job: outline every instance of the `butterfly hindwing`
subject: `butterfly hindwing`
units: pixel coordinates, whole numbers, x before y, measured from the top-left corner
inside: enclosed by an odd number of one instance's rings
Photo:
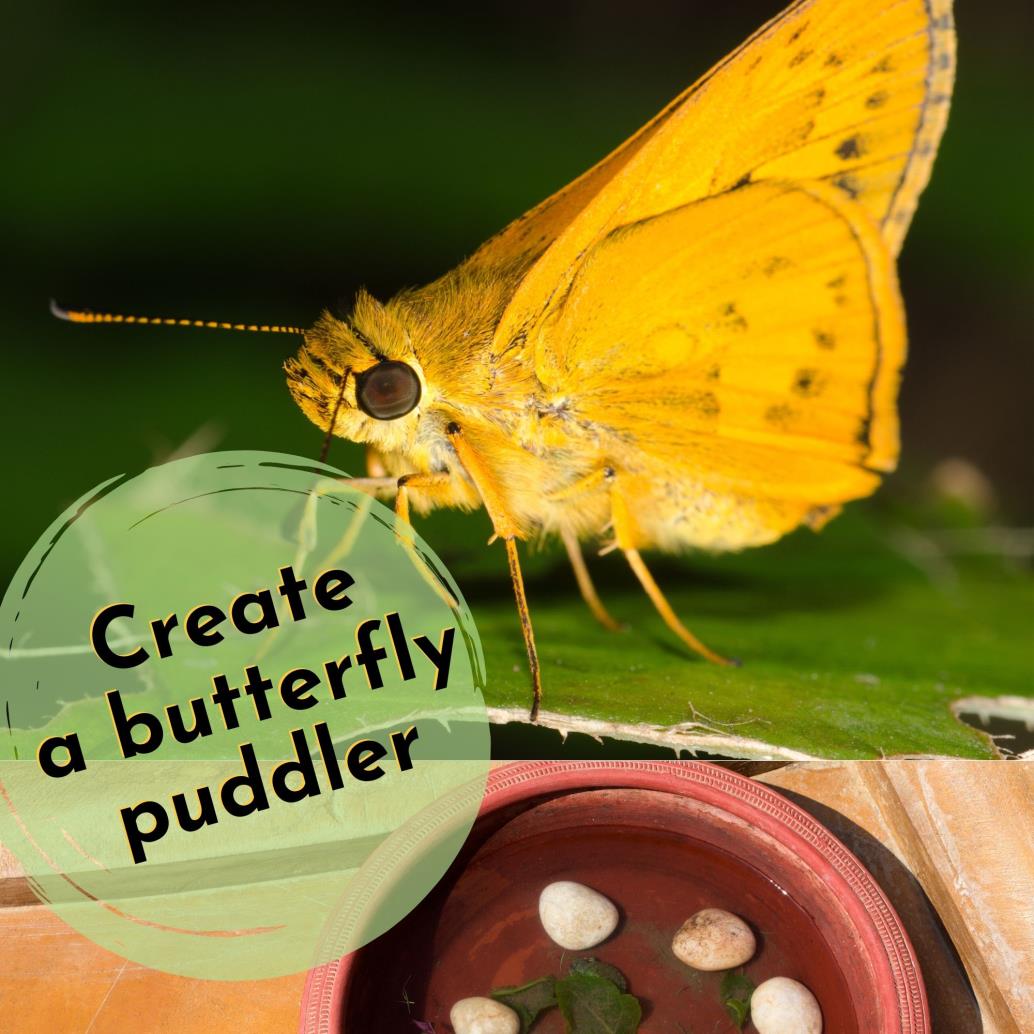
[[[578,425],[594,429],[608,462],[664,483],[688,477],[712,490],[826,506],[869,493],[877,482],[876,472],[893,468],[897,453],[896,389],[905,350],[904,320],[892,260],[873,225],[832,186],[819,182],[810,184],[763,183],[746,186],[613,231],[589,251],[565,294],[556,296],[531,333],[538,379]]]

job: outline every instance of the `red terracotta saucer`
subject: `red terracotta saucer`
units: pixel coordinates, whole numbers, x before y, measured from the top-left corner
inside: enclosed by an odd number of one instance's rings
[[[391,930],[356,953],[310,972],[302,1004],[301,1034],[418,1034],[417,1020],[432,1024],[436,1034],[452,1034],[448,1009],[458,999],[561,972],[571,958],[545,936],[537,914],[538,892],[550,881],[569,878],[599,890],[617,904],[623,918],[614,936],[589,953],[620,968],[643,1007],[642,1034],[737,1031],[720,1001],[720,975],[694,973],[671,956],[670,940],[682,921],[702,907],[721,907],[747,918],[758,936],[759,951],[745,970],[755,983],[779,974],[804,982],[819,1000],[828,1034],[930,1034],[925,992],[908,936],[880,889],[858,860],[821,824],[773,790],[715,764],[667,762],[572,763],[535,761],[495,769],[471,836],[450,871],[424,902]],[[538,1021],[534,1034],[562,1034],[563,1022],[555,1010]]]

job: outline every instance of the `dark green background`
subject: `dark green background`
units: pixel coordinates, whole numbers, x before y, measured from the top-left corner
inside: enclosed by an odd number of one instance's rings
[[[443,272],[509,220],[602,156],[780,7],[778,0],[722,5],[671,0],[628,3],[511,4],[482,7],[273,8],[193,3],[144,8],[103,3],[23,5],[5,27],[2,187],[7,268],[0,299],[0,334],[4,349],[3,437],[9,488],[0,535],[0,561],[8,573],[59,510],[107,476],[143,468],[193,438],[195,447],[272,449],[315,457],[321,440],[285,391],[280,363],[297,346],[293,338],[156,328],[76,327],[49,318],[46,301],[133,313],[307,324],[324,305],[345,303],[362,283],[381,296]],[[901,470],[877,499],[876,507],[921,504],[929,471],[944,456],[965,456],[990,477],[999,502],[980,519],[1013,525],[1033,519],[1031,285],[1034,232],[1030,6],[961,2],[959,83],[947,137],[903,254],[901,272],[910,318],[912,352],[903,390],[904,452]],[[489,526],[482,516],[437,515],[423,531],[461,579]],[[485,556],[478,571],[499,571],[500,581],[470,577],[471,595],[506,596],[502,556]],[[337,442],[330,459],[354,470],[357,453]]]

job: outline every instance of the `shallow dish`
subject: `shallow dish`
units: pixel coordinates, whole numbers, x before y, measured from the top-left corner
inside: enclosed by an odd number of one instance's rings
[[[719,1000],[720,975],[695,974],[671,956],[670,939],[683,920],[703,906],[724,907],[746,918],[759,936],[759,952],[746,971],[756,982],[774,975],[792,976],[809,986],[822,1005],[826,1031],[842,1034],[929,1034],[925,991],[907,935],[879,887],[857,859],[817,821],[771,789],[719,766],[703,763],[627,762],[602,764],[539,762],[506,766],[493,772],[478,820],[463,852],[432,894],[401,923],[357,953],[310,972],[303,1001],[302,1034],[415,1034],[417,1019],[433,1023],[436,1034],[451,1034],[447,1013],[454,1000],[559,972],[564,955],[543,933],[537,917],[538,891],[553,879],[575,879],[603,892],[619,906],[623,920],[613,937],[590,953],[621,968],[644,1007],[643,1032],[680,1034],[683,1029],[735,1031]],[[534,1034],[560,1034],[564,1027],[556,1012],[542,1016]]]

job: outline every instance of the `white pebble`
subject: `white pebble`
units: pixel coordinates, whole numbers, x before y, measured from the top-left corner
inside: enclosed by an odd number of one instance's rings
[[[756,940],[750,927],[736,915],[721,909],[710,908],[699,911],[683,924],[673,939],[672,950],[678,960],[695,969],[705,971],[716,971],[732,969],[744,964],[752,958],[756,950]]]
[[[450,1021],[456,1034],[520,1034],[520,1021],[516,1012],[504,1004],[489,998],[479,997],[471,997],[456,1002],[450,1012]]]
[[[572,881],[560,881],[548,885],[541,893],[539,901],[539,914],[543,927],[550,938],[563,948],[576,951],[591,948],[606,940],[614,931],[619,921],[618,910],[609,899],[588,887]]]
[[[755,989],[750,1001],[750,1012],[752,1021],[760,1034],[822,1034],[822,1016],[818,1002],[806,986],[792,979],[784,977],[775,977],[764,982]]]

